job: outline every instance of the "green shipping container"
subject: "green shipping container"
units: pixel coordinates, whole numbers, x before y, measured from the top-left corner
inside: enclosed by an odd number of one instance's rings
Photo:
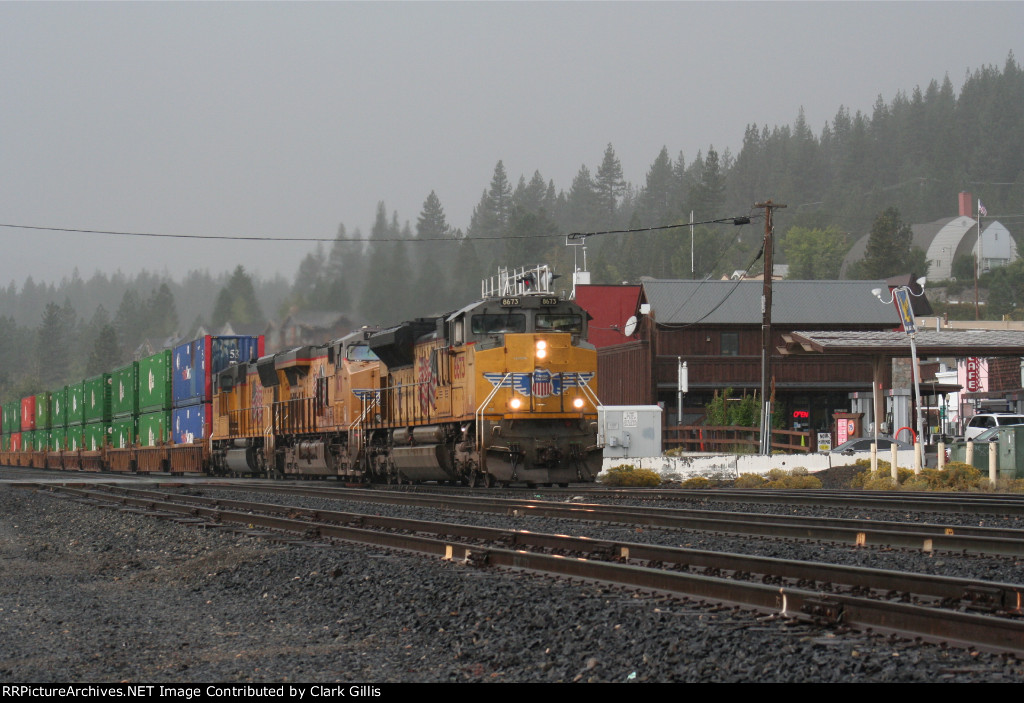
[[[157,412],[140,414],[138,420],[138,441],[141,446],[155,446],[170,441],[171,433],[171,411],[162,410]]]
[[[0,451],[6,452],[9,451],[10,439],[10,435],[6,434],[2,434],[0,437]]]
[[[3,432],[8,435],[21,431],[20,401],[13,401],[2,405],[2,418]]]
[[[114,418],[111,423],[110,443],[112,447],[122,449],[131,447],[136,442],[138,435],[138,419],[135,415],[130,417]]]
[[[111,416],[117,418],[138,413],[139,367],[139,362],[132,363],[114,370],[111,374]]]
[[[66,433],[66,429],[63,427],[53,427],[49,433],[49,451],[61,451],[65,449]]]
[[[110,435],[110,426],[108,422],[101,421],[84,424],[84,444],[83,449],[86,451],[98,451],[108,444]]]
[[[69,425],[66,429],[66,434],[65,439],[66,449],[70,451],[77,451],[84,448],[84,432],[83,425],[79,424],[77,425]]]
[[[67,407],[66,420],[66,424],[69,428],[74,425],[81,425],[84,421],[84,383],[77,383],[67,385],[66,405]]]
[[[67,423],[67,386],[51,393],[51,428],[65,427]]]
[[[144,359],[139,362],[139,392],[138,409],[140,414],[158,411],[170,410],[172,406],[171,367],[171,350],[166,350]],[[140,435],[142,431],[141,416],[140,418]]]
[[[35,430],[27,430],[22,432],[22,451],[28,452],[35,451]]]
[[[85,404],[84,415],[84,423],[101,422],[109,422],[111,415],[111,374],[102,374],[84,380],[84,400]]]
[[[48,430],[51,426],[51,396],[50,392],[44,392],[36,394],[35,413],[35,426],[37,430]]]

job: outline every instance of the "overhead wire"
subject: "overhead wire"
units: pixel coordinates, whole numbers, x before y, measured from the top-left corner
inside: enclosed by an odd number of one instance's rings
[[[284,242],[432,242],[491,241],[511,239],[540,239],[562,237],[562,233],[554,234],[519,235],[507,234],[491,237],[450,236],[440,237],[344,237],[297,237],[275,236],[185,234],[107,230],[0,223],[0,228],[20,229],[83,234],[94,234],[135,237],[210,240]],[[617,234],[649,232],[707,224],[721,223],[748,224],[753,217],[743,216],[696,222],[629,229],[567,234],[567,238],[584,238],[604,234]]]

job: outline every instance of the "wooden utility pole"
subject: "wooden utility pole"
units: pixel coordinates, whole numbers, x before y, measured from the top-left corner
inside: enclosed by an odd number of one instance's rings
[[[771,432],[772,410],[769,389],[771,350],[771,322],[772,300],[773,256],[773,210],[788,207],[784,204],[776,204],[770,200],[760,203],[756,203],[755,207],[765,209],[764,264],[762,308],[762,362],[761,393],[762,399],[760,452],[764,455],[771,454]]]

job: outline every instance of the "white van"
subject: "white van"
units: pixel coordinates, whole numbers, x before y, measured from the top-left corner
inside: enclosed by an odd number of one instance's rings
[[[1005,412],[999,412],[997,413],[984,413],[973,416],[968,422],[964,431],[964,436],[965,440],[971,440],[978,435],[987,430],[999,426],[1024,424],[1024,415]]]

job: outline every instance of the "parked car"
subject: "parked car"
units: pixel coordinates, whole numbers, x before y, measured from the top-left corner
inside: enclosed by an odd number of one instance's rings
[[[863,437],[850,440],[832,449],[829,453],[837,454],[851,455],[857,452],[870,452],[871,444],[875,442],[874,437]],[[891,451],[892,443],[895,441],[898,451],[913,450],[913,445],[907,443],[887,436],[879,436],[877,444],[879,452],[887,451]]]

